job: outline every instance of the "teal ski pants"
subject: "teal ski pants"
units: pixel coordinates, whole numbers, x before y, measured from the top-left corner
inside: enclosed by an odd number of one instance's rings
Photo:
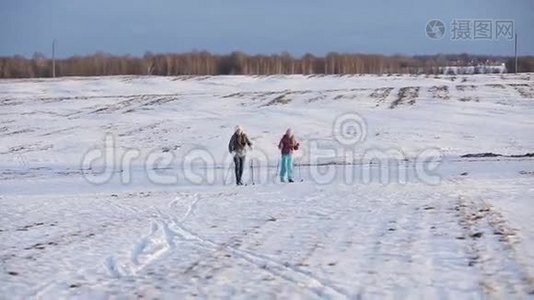
[[[286,174],[288,179],[292,179],[293,167],[293,159],[291,154],[282,154],[281,161],[280,176],[281,180],[285,180]]]

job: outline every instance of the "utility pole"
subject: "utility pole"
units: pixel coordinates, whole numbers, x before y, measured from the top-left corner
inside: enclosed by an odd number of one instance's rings
[[[518,73],[518,36],[516,32],[515,35],[515,73]]]
[[[52,77],[54,78],[56,77],[55,62],[55,47],[56,41],[57,40],[53,39],[52,46]]]

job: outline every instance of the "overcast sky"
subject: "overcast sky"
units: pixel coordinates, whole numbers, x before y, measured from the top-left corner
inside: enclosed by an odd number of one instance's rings
[[[367,1],[347,0],[340,1],[316,0],[155,0],[0,0],[0,56],[18,54],[29,56],[38,51],[50,56],[52,39],[57,39],[57,55],[63,57],[104,51],[108,53],[142,55],[147,51],[156,52],[184,52],[196,49],[226,54],[237,49],[252,54],[258,53],[267,54],[285,51],[295,55],[310,53],[321,55],[330,51],[390,54],[407,54],[466,53],[504,55],[513,55],[514,43],[505,39],[495,40],[496,20],[514,20],[514,29],[519,35],[519,53],[534,55],[534,0],[371,0]],[[492,36],[490,40],[453,40],[453,19],[492,20]],[[441,40],[428,39],[425,29],[429,19],[441,19],[445,24],[445,34]]]

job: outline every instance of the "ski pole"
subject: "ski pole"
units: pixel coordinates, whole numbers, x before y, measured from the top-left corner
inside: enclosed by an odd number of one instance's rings
[[[250,163],[251,171],[252,185],[255,185],[254,178],[254,173],[253,160],[251,160],[251,165]]]
[[[298,171],[300,180],[302,183],[303,179],[301,173],[301,164],[299,160],[298,167]]]
[[[231,172],[231,165],[229,165],[225,175],[223,179],[223,183],[225,186],[228,182],[228,178]]]
[[[280,157],[277,161],[276,172],[274,178],[275,183],[276,181],[276,180],[279,175],[280,159]]]

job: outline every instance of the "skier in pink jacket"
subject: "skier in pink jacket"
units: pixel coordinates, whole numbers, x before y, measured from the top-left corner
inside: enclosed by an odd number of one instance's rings
[[[293,159],[292,154],[294,150],[298,150],[300,144],[297,142],[291,129],[287,129],[286,133],[284,135],[281,139],[279,143],[278,147],[281,151],[281,161],[280,178],[281,182],[285,182],[285,178],[287,177],[288,182],[294,182],[292,175],[293,171]]]

